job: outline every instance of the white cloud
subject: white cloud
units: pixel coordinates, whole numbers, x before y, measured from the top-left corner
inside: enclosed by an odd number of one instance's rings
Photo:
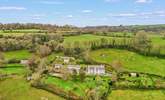
[[[151,3],[153,1],[151,0],[136,0],[136,3]]]
[[[134,13],[122,13],[120,14],[109,14],[109,16],[114,17],[133,17],[138,15]]]
[[[42,4],[47,4],[54,5],[58,5],[65,4],[63,2],[59,1],[41,1]]]
[[[69,18],[73,18],[73,15],[68,15],[65,17]]]
[[[0,10],[26,10],[26,8],[24,7],[11,6],[0,6]]]
[[[86,13],[90,13],[94,11],[90,10],[84,10],[81,12]]]
[[[105,2],[116,2],[120,0],[118,0],[105,0]]]

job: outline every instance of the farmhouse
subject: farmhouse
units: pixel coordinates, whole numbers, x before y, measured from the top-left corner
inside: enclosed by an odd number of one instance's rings
[[[85,72],[87,73],[85,74],[92,75],[106,75],[105,70],[105,66],[103,65],[87,65],[86,68]],[[74,71],[78,72],[76,73],[79,74],[81,67],[81,65],[66,65],[66,67],[70,73],[73,73]],[[60,73],[62,67],[64,67],[64,65],[60,64],[55,64],[53,68],[53,72],[58,73]]]
[[[54,67],[54,69],[59,69],[63,67],[63,65],[61,64],[55,64]]]
[[[103,65],[88,65],[87,68],[86,73],[90,75],[92,74],[93,75],[101,75],[105,74],[105,66]]]
[[[77,73],[78,74],[79,74],[81,66],[79,65],[68,65],[67,67],[70,73],[73,73],[74,69]]]
[[[55,64],[53,68],[53,72],[60,73],[60,69],[64,66],[61,64]]]

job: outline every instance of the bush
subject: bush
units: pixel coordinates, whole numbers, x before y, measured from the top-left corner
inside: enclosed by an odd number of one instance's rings
[[[15,58],[11,59],[9,59],[8,62],[9,64],[14,63],[20,63],[20,60],[19,60]]]

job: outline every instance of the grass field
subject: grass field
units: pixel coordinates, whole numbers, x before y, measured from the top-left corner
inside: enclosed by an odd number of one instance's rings
[[[109,95],[108,100],[165,100],[165,91],[161,90],[152,90],[148,91],[138,90],[113,90],[115,91],[111,91],[113,92]]]
[[[0,100],[47,100],[47,99],[43,99],[45,98],[49,98],[48,99],[49,100],[64,100],[58,96],[55,95],[43,90],[36,89],[32,87],[20,76],[20,77],[13,78],[11,79],[7,79],[3,81],[0,81]]]
[[[25,67],[23,65],[17,64],[8,64],[4,67],[6,68],[0,68],[0,73],[7,74],[14,74],[12,73],[16,74],[20,74],[21,75],[25,73],[26,71]]]
[[[82,42],[96,40],[103,38],[110,39],[114,39],[121,40],[124,38],[120,37],[114,37],[102,36],[87,34],[84,35],[74,36],[65,37],[64,40],[64,44],[68,43],[72,43],[76,41]],[[149,35],[149,37],[150,37],[152,42],[154,45],[158,45],[165,46],[165,38],[164,41],[160,35]]]
[[[160,75],[165,76],[165,59],[161,59],[156,57],[148,57],[140,55],[136,53],[125,50],[113,49],[99,49],[101,50],[92,51],[90,54],[90,55],[94,61],[110,64],[113,60],[117,60],[121,61],[124,69],[126,70],[133,71],[144,72]],[[105,56],[102,56],[103,55]]]
[[[165,39],[161,39],[163,38],[159,35],[151,35],[150,37],[152,41],[152,42],[154,45],[158,45],[165,46]]]
[[[16,50],[18,51],[14,51],[4,52],[4,55],[7,60],[10,59],[16,59],[20,60],[24,59],[28,59],[32,54],[30,53],[26,50]]]
[[[52,77],[48,77],[48,80],[47,78],[46,83],[51,84],[49,83],[54,84],[59,87],[65,89],[63,90],[68,91],[73,90],[76,94],[81,96],[85,96],[84,92],[85,90],[86,88],[87,90],[87,83],[85,82],[81,83],[83,82],[77,81],[75,82],[70,80],[66,81],[63,80],[58,78]],[[95,87],[93,86],[96,86],[95,82],[90,81],[89,80],[88,85]],[[76,88],[75,90],[73,89]]]
[[[65,37],[64,40],[64,44],[68,43],[72,43],[76,41],[83,42],[95,40],[98,40],[102,38],[111,39],[114,37],[101,36],[88,34],[84,34],[86,35],[73,36]],[[120,40],[123,38],[119,38],[117,37],[114,39],[118,39]]]

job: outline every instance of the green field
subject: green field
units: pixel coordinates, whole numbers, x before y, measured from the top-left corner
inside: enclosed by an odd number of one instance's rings
[[[18,59],[16,60],[29,59],[27,58],[31,57],[32,54],[30,53],[26,50],[16,50],[18,51],[14,51],[4,52],[4,55],[7,60],[10,59]]]
[[[156,57],[148,57],[140,55],[136,53],[125,50],[113,49],[99,49],[101,50],[91,51],[90,55],[92,59],[98,62],[107,63],[107,64],[111,64],[112,61],[117,60],[121,61],[124,69],[130,71],[145,72],[153,74],[165,76],[165,59],[161,59]],[[102,56],[103,55],[105,56]]]
[[[84,35],[74,36],[65,37],[64,40],[64,44],[68,43],[72,43],[76,41],[83,42],[95,40],[98,40],[102,38],[111,39],[113,39],[113,37],[102,36],[87,34]],[[115,39],[121,40],[123,38],[120,38],[116,37]]]
[[[0,81],[0,100],[46,100],[43,98],[48,98],[48,100],[64,100],[58,96],[55,95],[43,90],[37,89],[34,88],[29,85],[31,84],[29,84],[20,76],[21,77],[16,77],[11,79],[7,79],[3,81]]]
[[[158,45],[165,46],[165,39],[161,39],[163,38],[159,35],[151,35],[150,37],[152,41],[152,42],[154,45]]]
[[[115,91],[111,91],[113,92],[109,95],[108,100],[165,100],[165,91],[161,90],[151,90],[147,91],[141,90],[113,90]]]
[[[24,66],[20,64],[8,64],[4,67],[6,68],[0,68],[0,73],[7,74],[20,74],[21,75],[25,73],[26,71],[25,66]]]
[[[68,91],[73,90],[76,94],[81,96],[85,96],[84,92],[85,90],[86,88],[87,90],[87,85],[94,86],[92,87],[96,86],[95,82],[89,81],[88,80],[88,84],[85,82],[81,83],[83,82],[77,81],[75,82],[71,80],[65,81],[61,79],[53,77],[48,77],[48,80],[47,78],[45,82],[49,84],[53,84],[59,87],[65,89],[63,90]],[[76,88],[75,90],[73,89]]]

